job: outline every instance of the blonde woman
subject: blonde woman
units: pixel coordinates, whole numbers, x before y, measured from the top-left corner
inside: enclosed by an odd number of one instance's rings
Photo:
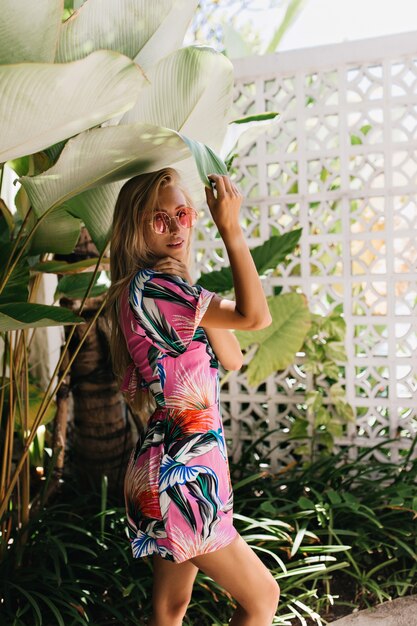
[[[147,409],[145,431],[132,453],[125,477],[125,496],[129,536],[134,558],[153,557],[153,589],[151,626],[180,626],[190,600],[194,581],[199,568],[233,596],[238,605],[229,624],[236,626],[270,626],[279,601],[279,587],[270,572],[233,526],[233,494],[219,400],[218,362],[227,369],[238,370],[242,364],[242,355],[237,341],[230,329],[259,329],[270,325],[271,318],[261,284],[238,220],[242,196],[228,176],[210,175],[213,188],[206,188],[206,197],[211,214],[225,245],[232,270],[236,301],[225,299],[193,282],[189,272],[191,233],[197,218],[193,203],[175,170],[167,168],[156,172],[137,176],[127,181],[121,190],[115,207],[111,245],[111,285],[109,299],[112,327],[111,348],[114,368],[128,401],[140,413]]]

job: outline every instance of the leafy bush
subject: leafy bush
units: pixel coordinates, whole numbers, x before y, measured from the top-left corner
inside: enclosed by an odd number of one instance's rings
[[[274,625],[305,623],[323,625],[322,618],[331,619],[351,611],[355,607],[362,608],[415,591],[417,566],[415,522],[417,505],[416,487],[417,459],[412,460],[412,449],[400,464],[384,463],[364,458],[371,453],[367,450],[354,461],[347,460],[342,452],[304,466],[296,465],[277,474],[259,470],[259,466],[249,457],[237,465],[231,463],[235,497],[235,524],[239,532],[264,562],[279,582],[281,589],[279,610]],[[107,503],[105,484],[101,494],[67,480],[60,495],[53,504],[39,511],[29,523],[26,543],[10,545],[0,570],[0,602],[4,626],[61,626],[122,624],[128,626],[145,624],[151,610],[152,566],[150,559],[133,560],[125,531],[125,514],[122,502]],[[184,623],[207,626],[227,624],[235,605],[233,598],[200,570],[195,583],[193,595]]]

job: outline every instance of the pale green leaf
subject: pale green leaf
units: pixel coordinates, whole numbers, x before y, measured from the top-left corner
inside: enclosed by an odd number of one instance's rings
[[[246,374],[250,385],[254,387],[258,385],[270,375],[287,367],[294,361],[295,355],[300,349],[310,325],[310,315],[305,297],[299,294],[291,293],[267,299],[273,322],[269,327],[256,331],[235,331],[242,350],[254,344],[259,346],[254,356],[250,362]]]
[[[67,64],[45,64],[31,63],[0,67],[0,163],[5,161],[36,152],[87,129],[129,109],[135,102],[145,80],[138,67],[128,58],[113,52],[105,51],[98,51],[79,61]]]
[[[168,55],[173,51],[181,47],[186,32],[189,24],[198,6],[198,0],[173,0],[171,9],[163,20],[159,23],[158,28],[141,49],[135,58],[135,62],[137,63],[146,71],[161,59]],[[145,5],[154,4],[156,8],[159,8],[157,2],[149,3],[148,0],[144,0]]]
[[[62,0],[1,0],[0,15],[0,64],[10,64],[31,62],[46,63],[53,62],[55,54],[63,7]]]
[[[153,3],[146,0],[126,0],[122,1],[108,0],[89,0],[62,25],[56,58],[58,62],[67,62],[82,58],[94,51],[102,49],[117,51],[135,60],[142,68],[147,69],[161,58],[180,46],[189,22],[195,10],[197,4],[196,0],[159,0]]]
[[[141,93],[136,105],[123,116],[120,123],[144,122],[173,129],[190,138],[209,145],[214,150],[220,150],[226,131],[228,117],[232,105],[233,85],[233,66],[225,56],[206,46],[190,46],[176,51],[164,58],[147,72],[150,83]]]

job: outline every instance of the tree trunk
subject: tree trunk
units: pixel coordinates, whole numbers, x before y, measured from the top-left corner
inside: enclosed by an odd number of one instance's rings
[[[70,370],[70,388],[73,398],[73,416],[72,431],[68,453],[71,473],[75,472],[84,486],[88,489],[91,484],[96,487],[100,486],[103,475],[107,475],[109,491],[123,495],[123,482],[125,470],[131,450],[134,445],[127,408],[119,391],[112,371],[109,344],[109,330],[104,316],[99,316],[88,335]],[[85,332],[88,322],[102,303],[104,296],[87,299],[81,315],[87,322],[77,326],[69,347],[70,356],[74,352]],[[98,257],[98,253],[87,232],[84,228],[79,241],[73,254],[68,257],[58,257],[73,262],[92,257]],[[59,302],[76,313],[79,309],[81,301],[62,298]],[[65,327],[66,338],[70,331],[69,327]]]

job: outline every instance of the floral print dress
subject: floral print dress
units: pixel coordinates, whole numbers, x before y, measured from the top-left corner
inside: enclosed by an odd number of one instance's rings
[[[137,385],[153,394],[157,407],[148,420],[144,435],[139,439],[128,464],[124,486],[129,538],[134,558],[158,554],[165,559],[179,563],[198,555],[214,551],[227,545],[238,535],[233,523],[233,495],[224,432],[219,403],[218,362],[204,330],[199,324],[214,294],[197,284],[191,285],[181,277],[143,268],[138,271],[122,295],[119,304],[119,319],[132,360],[126,372],[121,389],[133,395]]]

